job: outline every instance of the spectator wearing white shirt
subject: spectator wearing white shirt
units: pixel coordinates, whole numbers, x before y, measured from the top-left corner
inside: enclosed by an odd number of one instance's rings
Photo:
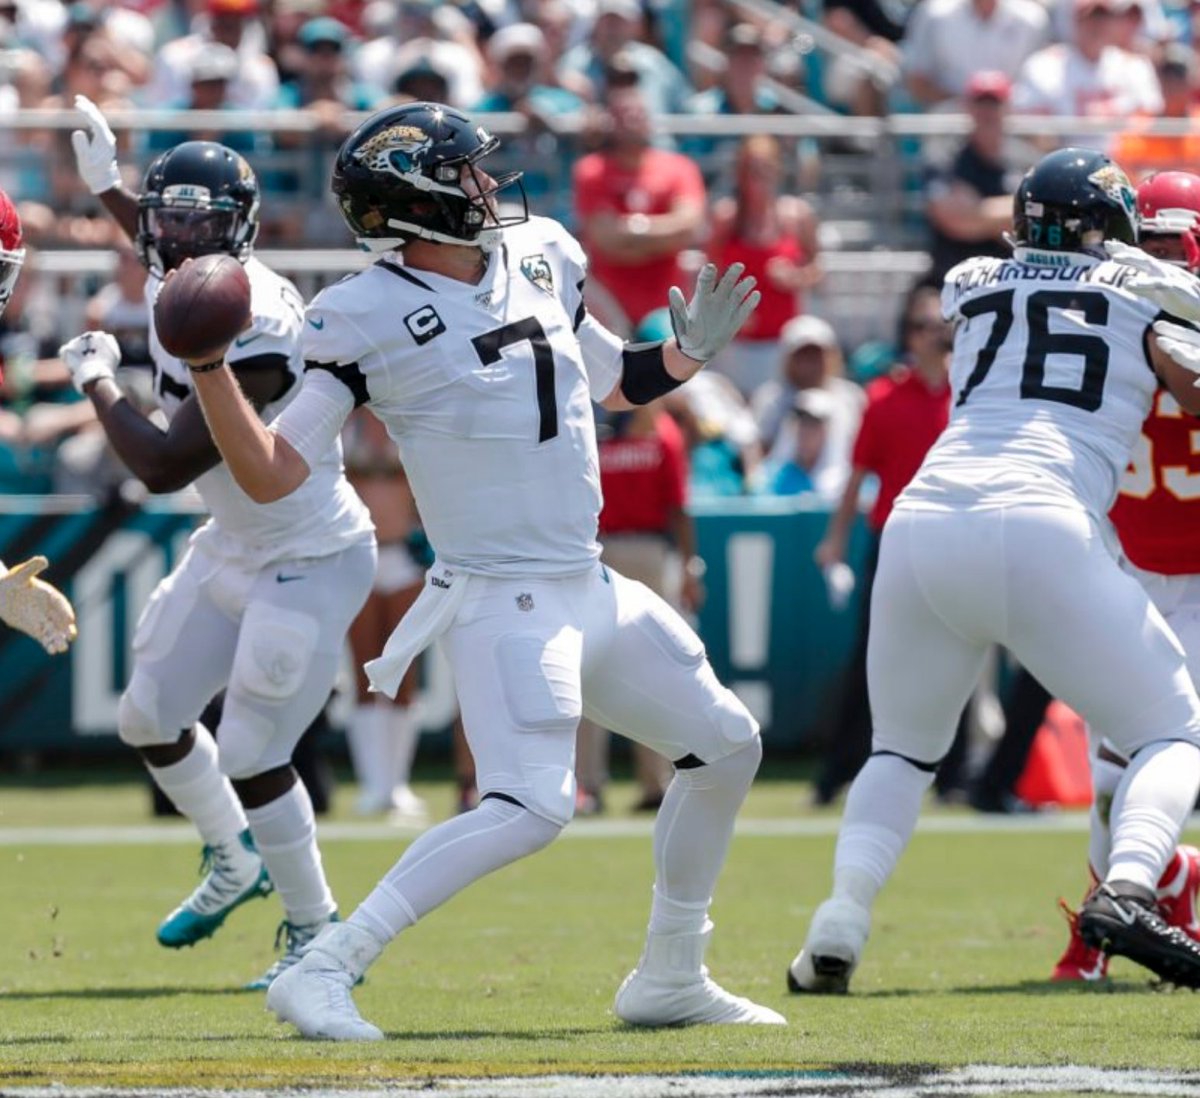
[[[911,96],[922,106],[931,107],[962,96],[973,73],[983,70],[1000,72],[1012,79],[1025,61],[1049,40],[1049,20],[1044,6],[1036,0],[925,0],[914,8],[901,43],[901,60],[906,86]]]
[[[154,105],[171,104],[188,100],[190,92],[189,83],[196,57],[218,43],[235,50],[240,68],[228,88],[228,102],[231,107],[253,110],[267,110],[275,106],[278,95],[279,79],[275,64],[265,51],[265,34],[258,20],[259,6],[257,0],[206,0],[204,7],[205,15],[197,20],[195,32],[167,42],[158,53],[148,102]]]
[[[1164,106],[1156,70],[1147,58],[1128,52],[1115,44],[1118,28],[1117,17],[1129,4],[1129,0],[1075,0],[1075,41],[1047,47],[1031,56],[1022,68],[1013,91],[1014,112],[1119,119],[1136,113],[1159,114]],[[1104,142],[1093,133],[1057,134],[1052,141],[1055,146],[1078,145],[1093,147]]]

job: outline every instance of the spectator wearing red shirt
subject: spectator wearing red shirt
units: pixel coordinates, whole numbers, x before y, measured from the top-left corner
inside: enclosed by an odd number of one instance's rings
[[[843,689],[840,719],[816,783],[815,800],[820,804],[830,803],[844,784],[852,780],[870,752],[871,732],[866,666],[871,587],[878,558],[879,539],[895,499],[917,472],[926,454],[948,422],[951,392],[948,377],[951,328],[941,316],[939,290],[924,284],[911,292],[901,319],[902,364],[867,387],[867,403],[853,450],[851,474],[814,558],[823,569],[845,562],[849,534],[858,512],[860,492],[868,476],[878,480],[878,493],[867,519],[871,540],[863,569],[859,635]],[[960,734],[937,779],[940,793],[957,780],[964,737]]]
[[[696,611],[702,598],[702,562],[696,557],[694,523],[686,511],[688,463],[683,435],[673,419],[655,402],[615,416],[610,434],[598,442],[601,484],[605,502],[598,521],[603,561],[626,577],[642,583],[671,603]],[[577,779],[581,794],[577,809],[586,813],[601,810],[603,789],[607,779],[609,732],[584,719],[580,726],[577,756]],[[633,744],[634,766],[640,794],[637,810],[657,810],[673,772],[669,761],[642,745]],[[685,560],[681,590],[674,565],[677,552]]]
[[[634,328],[644,316],[666,304],[669,287],[688,282],[678,260],[681,252],[695,243],[706,214],[706,192],[699,169],[688,156],[651,146],[651,124],[642,91],[636,86],[613,86],[607,91],[605,148],[581,158],[574,170],[575,205],[580,234],[589,257],[591,278],[604,287],[624,312],[629,328]]]

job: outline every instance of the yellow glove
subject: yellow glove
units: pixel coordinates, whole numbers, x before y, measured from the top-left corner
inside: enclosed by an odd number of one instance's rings
[[[39,554],[0,575],[0,620],[34,638],[51,654],[63,653],[77,634],[74,611],[68,599],[54,587],[35,577],[49,565],[47,559]]]

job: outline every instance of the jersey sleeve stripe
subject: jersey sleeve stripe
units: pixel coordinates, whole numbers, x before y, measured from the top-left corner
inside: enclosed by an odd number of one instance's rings
[[[370,399],[365,378],[357,361],[345,364],[307,360],[305,364],[306,371],[323,370],[344,384],[354,398],[355,408],[368,403]]]
[[[580,301],[573,320],[573,330],[577,332],[585,319],[587,315],[586,306],[583,299],[583,294],[585,283],[582,279],[577,285],[577,289],[580,295]]]

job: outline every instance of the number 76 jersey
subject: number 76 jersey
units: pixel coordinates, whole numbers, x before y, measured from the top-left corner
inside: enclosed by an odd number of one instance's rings
[[[332,375],[381,420],[398,446],[428,536],[442,563],[485,575],[569,575],[588,571],[600,554],[596,536],[601,497],[592,401],[606,398],[620,379],[622,342],[588,318],[581,302],[585,260],[578,244],[554,221],[538,218],[506,230],[482,280],[476,285],[400,265],[390,256],[322,291],[308,307],[303,347],[310,382],[329,383],[316,374]]]
[[[1048,503],[1085,510],[1101,520],[1108,512],[1159,383],[1147,353],[1156,308],[1122,288],[1131,268],[1077,254],[1052,255],[1065,265],[1042,265],[1019,258],[970,260],[949,271],[942,292],[942,313],[956,324],[950,374],[952,397],[950,421],[897,506],[999,507],[1025,503]]]

